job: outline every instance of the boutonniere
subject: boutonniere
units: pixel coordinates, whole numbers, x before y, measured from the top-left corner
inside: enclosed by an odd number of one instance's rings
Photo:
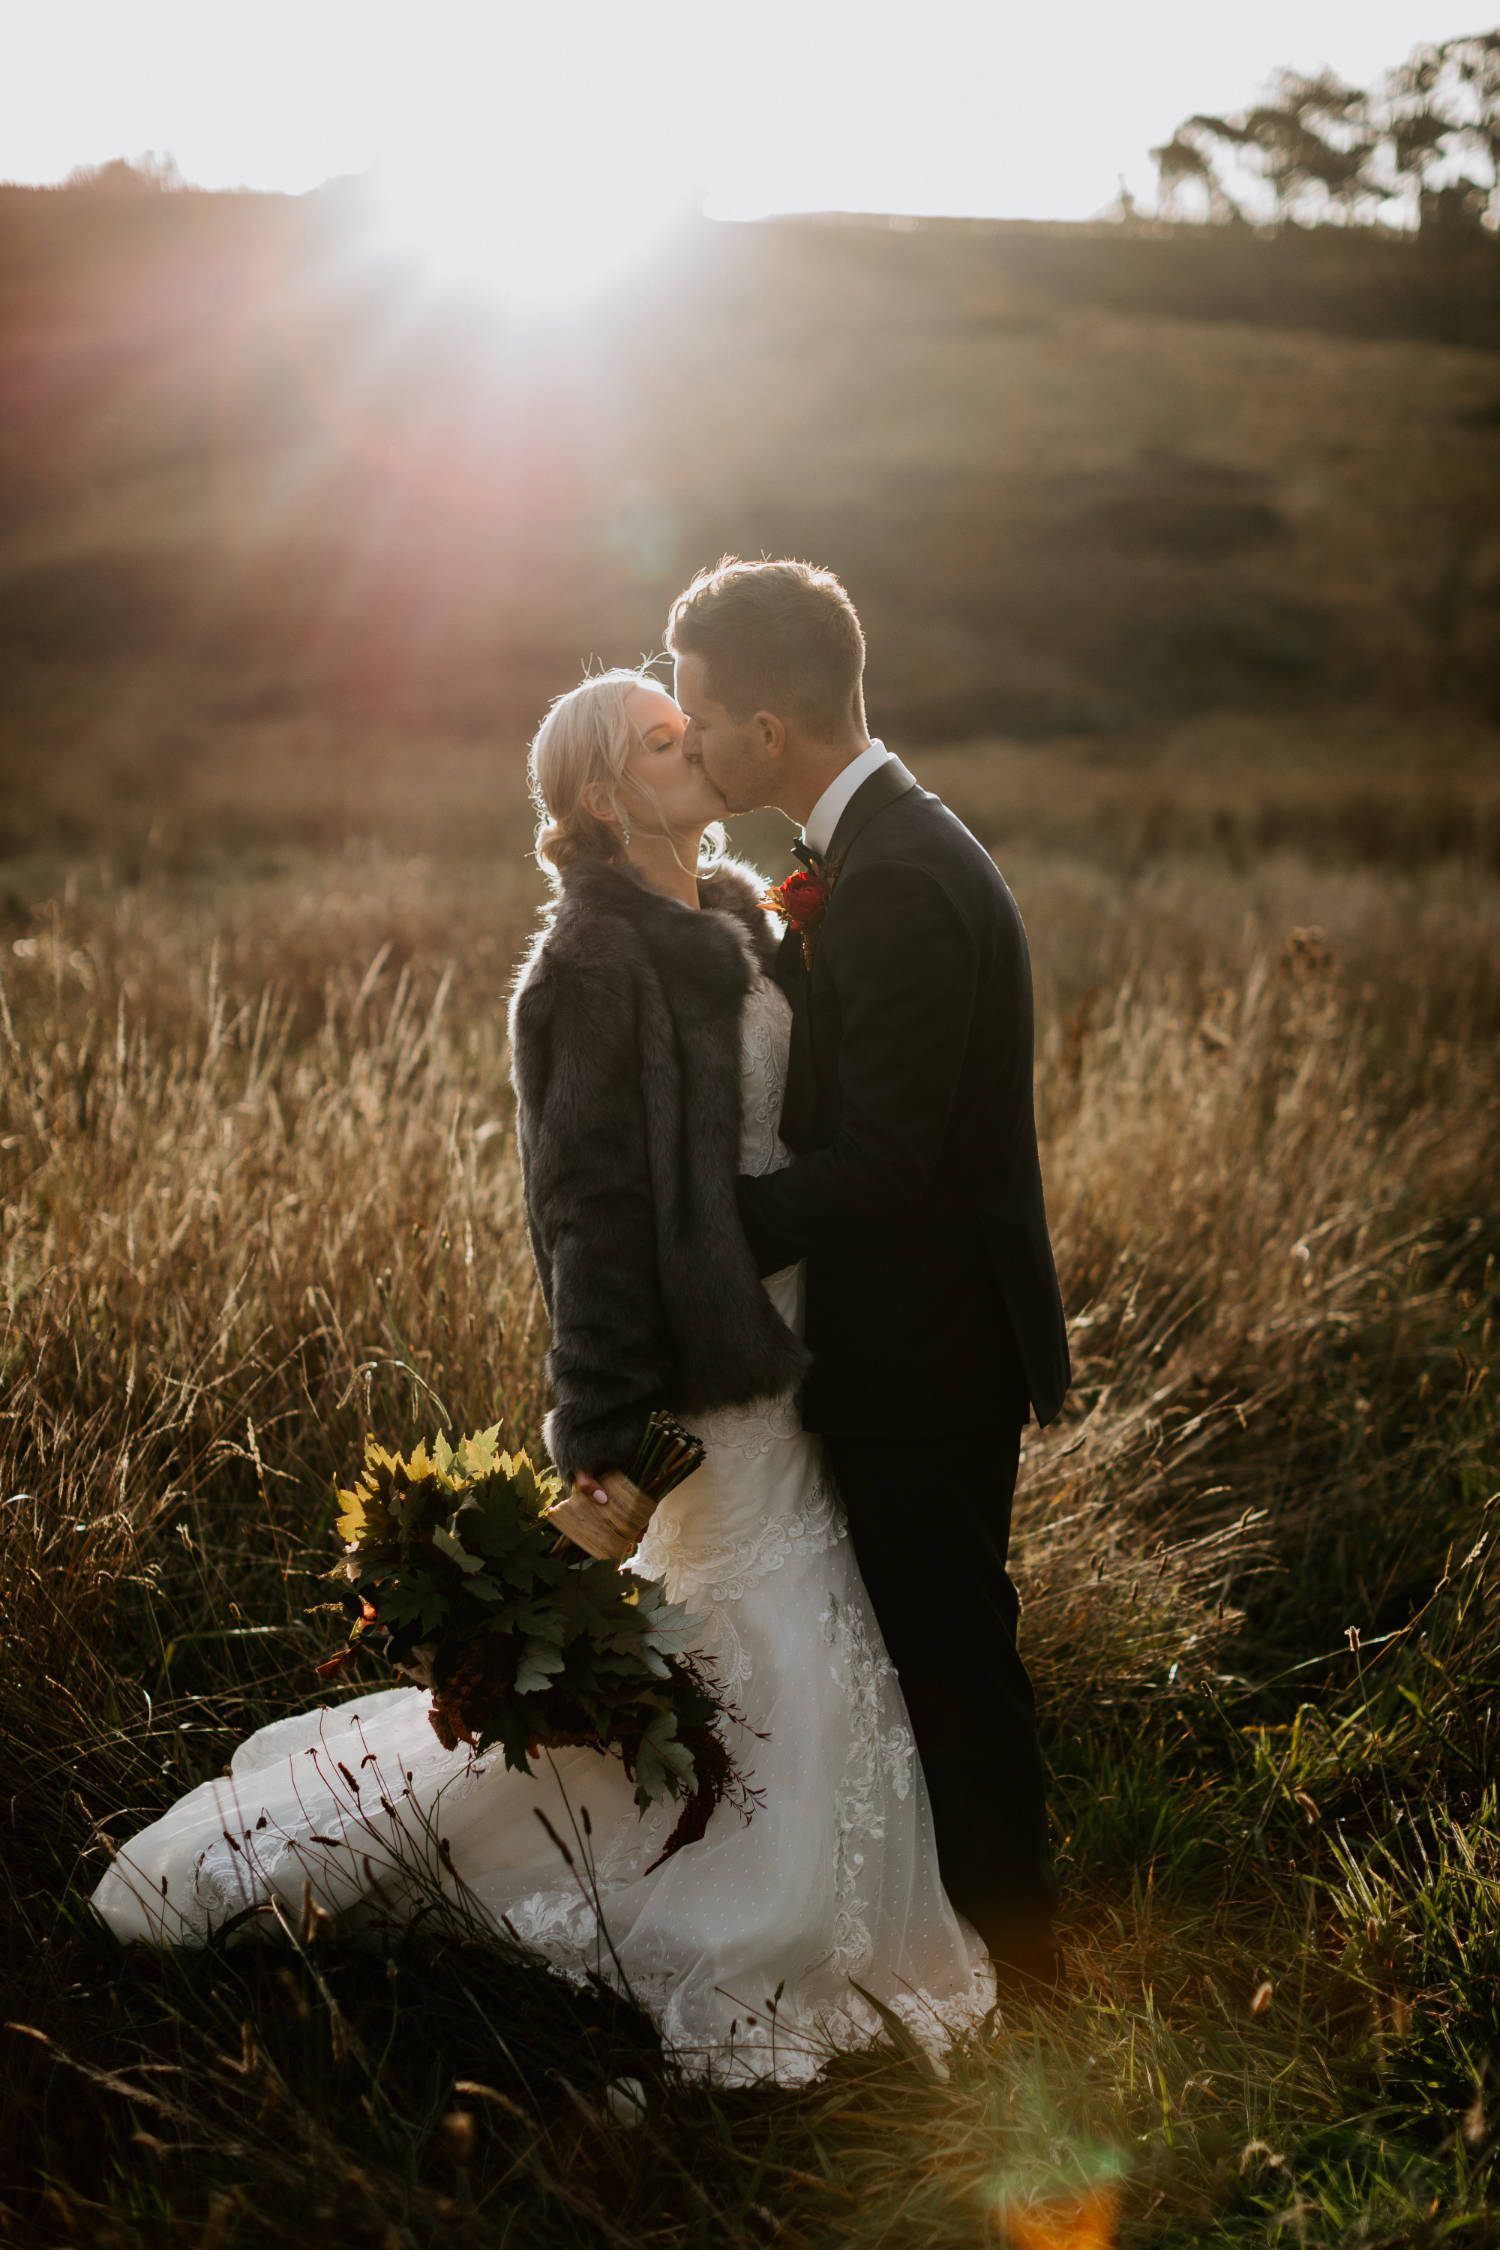
[[[787,926],[797,931],[801,939],[804,961],[809,970],[812,965],[816,940],[834,887],[837,869],[819,860],[815,865],[798,869],[768,892],[764,903],[779,915]]]

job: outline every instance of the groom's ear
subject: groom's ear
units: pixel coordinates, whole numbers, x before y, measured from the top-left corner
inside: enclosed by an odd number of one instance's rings
[[[770,711],[760,710],[755,713],[752,724],[757,733],[763,753],[772,757],[779,757],[786,749],[787,729],[784,721]]]

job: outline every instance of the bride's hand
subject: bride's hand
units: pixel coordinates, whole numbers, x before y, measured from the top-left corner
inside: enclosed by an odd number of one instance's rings
[[[601,1506],[609,1505],[609,1496],[603,1484],[595,1477],[585,1472],[580,1471],[575,1473],[573,1489],[579,1496],[593,1500]]]

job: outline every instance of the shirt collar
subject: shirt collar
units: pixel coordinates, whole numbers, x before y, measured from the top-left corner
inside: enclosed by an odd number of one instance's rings
[[[821,856],[827,853],[840,817],[861,785],[892,756],[881,741],[873,738],[868,747],[853,758],[835,777],[820,797],[804,825],[804,840],[810,849]]]

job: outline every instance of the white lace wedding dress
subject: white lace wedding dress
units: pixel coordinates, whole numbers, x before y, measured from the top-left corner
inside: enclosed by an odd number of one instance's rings
[[[187,1945],[273,1896],[294,1922],[314,1903],[350,1924],[408,1915],[437,1894],[508,1931],[574,1978],[596,1970],[648,2005],[681,2066],[726,2081],[807,2079],[835,2047],[859,2043],[881,2027],[856,1985],[876,1995],[931,2049],[988,2008],[994,1988],[984,1948],[951,1908],[940,1882],[926,1793],[903,1703],[815,1439],[802,1431],[793,1396],[695,1418],[706,1462],[661,1504],[634,1561],[703,1619],[701,1645],[751,1732],[732,1731],[731,1749],[763,1799],[748,1821],[722,1804],[703,1838],[652,1868],[677,1816],[671,1803],[639,1816],[619,1761],[583,1749],[555,1753],[533,1777],[506,1770],[500,1754],[444,1753],[428,1723],[429,1695],[413,1687],[371,1692],[263,1727],[236,1752],[227,1777],[200,1785],[119,1852],[94,1894],[94,1905],[121,1938]],[[789,1037],[789,1005],[774,984],[760,979],[747,1000],[743,1029],[744,1169],[764,1173],[788,1160],[776,1133]],[[788,1268],[765,1284],[789,1324],[800,1321],[801,1267]],[[565,1840],[575,1865],[568,1867],[537,1813]]]

